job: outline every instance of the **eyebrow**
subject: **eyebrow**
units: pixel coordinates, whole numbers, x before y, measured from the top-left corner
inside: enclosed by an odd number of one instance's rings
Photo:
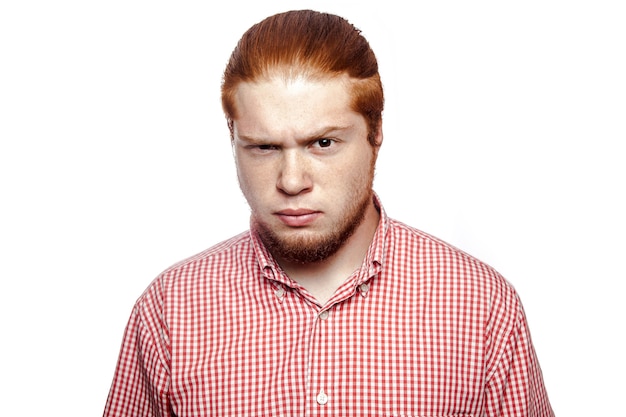
[[[323,138],[328,136],[335,132],[339,132],[347,130],[351,128],[351,126],[329,126],[320,129],[306,137],[301,137],[297,138],[297,142],[305,142]],[[267,139],[259,138],[243,134],[239,134],[235,135],[242,141],[246,142],[253,145],[256,144],[266,144],[274,142],[272,139]]]

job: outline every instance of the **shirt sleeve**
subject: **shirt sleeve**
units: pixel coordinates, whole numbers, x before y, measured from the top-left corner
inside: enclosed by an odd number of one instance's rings
[[[502,417],[516,416],[533,417],[553,417],[554,414],[549,402],[537,356],[533,347],[527,322],[522,305],[517,294],[513,293],[512,301],[509,305],[512,314],[508,325],[504,319],[500,321],[501,327],[496,323],[492,332],[493,336],[492,343],[493,350],[487,375],[487,379],[485,411],[487,416]]]
[[[170,373],[167,329],[163,320],[162,299],[159,295],[158,286],[155,282],[136,303],[126,328],[112,384],[107,400],[104,412],[104,417],[153,416],[169,417],[171,408],[168,396],[168,391],[170,384]]]

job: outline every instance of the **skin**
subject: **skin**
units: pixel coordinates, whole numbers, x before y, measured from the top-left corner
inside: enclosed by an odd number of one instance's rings
[[[273,255],[288,275],[311,293],[322,305],[329,299],[342,282],[361,265],[379,222],[379,214],[372,201],[372,186],[377,150],[367,140],[367,125],[365,119],[350,108],[349,77],[342,76],[320,80],[299,78],[288,80],[278,77],[239,85],[235,99],[238,116],[233,122],[233,147],[240,187],[251,209],[252,225]],[[379,131],[377,139],[382,142],[382,135]]]

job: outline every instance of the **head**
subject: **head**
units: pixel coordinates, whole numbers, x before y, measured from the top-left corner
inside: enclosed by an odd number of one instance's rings
[[[374,167],[382,136],[381,118],[383,97],[376,59],[368,44],[357,29],[340,17],[306,10],[283,13],[270,17],[248,30],[237,45],[226,68],[222,90],[223,107],[229,124],[240,185],[252,211],[252,227],[279,261],[304,264],[322,261],[337,253],[351,239],[357,239],[378,222],[378,215],[372,203]]]
[[[347,75],[351,81],[351,105],[353,110],[363,116],[368,126],[368,140],[372,146],[379,146],[376,137],[381,128],[384,97],[376,57],[369,44],[358,29],[340,16],[308,10],[298,10],[273,15],[256,24],[246,31],[235,48],[225,69],[222,86],[222,104],[232,136],[232,123],[239,111],[235,104],[234,96],[240,83],[257,81],[278,75],[286,80],[300,78],[318,80]]]

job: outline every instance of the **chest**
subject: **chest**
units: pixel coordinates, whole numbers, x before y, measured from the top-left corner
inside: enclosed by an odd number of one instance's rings
[[[178,415],[264,415],[439,415],[452,410],[461,414],[478,410],[483,393],[484,343],[483,321],[480,310],[418,289],[392,290],[374,287],[365,297],[358,293],[323,310],[292,291],[277,288],[213,298],[181,312],[170,329],[172,337],[172,396]]]

